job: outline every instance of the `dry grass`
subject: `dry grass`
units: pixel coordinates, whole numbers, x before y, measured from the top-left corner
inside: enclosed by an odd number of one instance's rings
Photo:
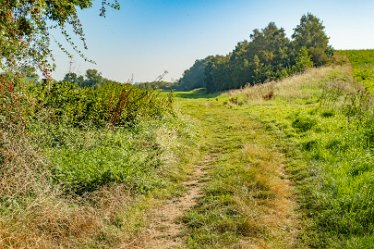
[[[270,239],[258,239],[252,241],[254,248],[291,248],[295,246],[298,231],[300,227],[296,213],[297,204],[293,197],[294,193],[286,174],[283,163],[285,160],[285,156],[274,149],[266,141],[254,141],[254,143],[246,144],[243,149],[243,159],[249,163],[251,171],[255,177],[256,185],[261,186],[262,189],[267,189],[264,194],[259,193],[260,196],[254,191],[255,198],[248,202],[241,201],[243,212],[249,216],[252,223],[257,224],[258,228],[267,232]],[[261,135],[257,135],[257,138],[261,138]]]
[[[78,245],[96,237],[102,229],[108,217],[118,210],[120,204],[117,200],[123,200],[123,192],[102,190],[88,197],[92,204],[88,206],[89,202],[63,196],[56,187],[52,187],[49,180],[48,166],[46,161],[29,143],[25,135],[16,131],[2,130],[2,147],[1,151],[3,162],[1,171],[0,190],[2,214],[0,220],[0,248],[72,248]]]
[[[78,236],[83,238],[92,234],[97,230],[99,223],[95,217],[87,208],[71,208],[72,201],[62,199],[57,189],[52,187],[48,180],[49,175],[46,162],[34,148],[30,146],[25,135],[17,131],[3,130],[2,131],[2,147],[1,152],[3,159],[2,167],[1,171],[2,177],[0,181],[0,193],[2,200],[2,215],[0,221],[0,247],[5,248],[54,248],[60,246],[71,246],[70,236]]]
[[[268,99],[279,98],[286,101],[292,101],[296,99],[305,99],[312,98],[316,93],[316,89],[322,90],[321,84],[324,82],[320,81],[333,73],[337,73],[335,81],[338,83],[345,81],[345,77],[349,77],[351,80],[351,73],[352,69],[351,66],[346,64],[342,66],[329,66],[321,68],[313,68],[302,74],[292,76],[282,80],[270,82],[253,86],[249,86],[240,90],[232,90],[227,93],[230,96],[236,96],[241,95],[247,103],[258,104],[265,104]],[[346,84],[347,86],[351,86],[351,84]]]
[[[69,196],[61,190],[56,184],[52,184],[49,163],[35,147],[30,145],[27,135],[17,130],[1,129],[0,155],[1,163],[0,175],[0,248],[90,248],[117,247],[130,248],[143,240],[146,234],[143,230],[152,219],[150,210],[157,207],[162,199],[178,191],[171,189],[161,189],[147,196],[141,195],[134,195],[125,184],[115,184],[103,187],[95,191],[82,196]],[[156,133],[158,144],[162,147],[164,152],[158,156],[163,162],[164,173],[159,177],[174,177],[176,182],[184,176],[178,168],[181,158],[177,151],[181,151],[184,145],[178,142],[177,133],[170,128],[160,127]]]

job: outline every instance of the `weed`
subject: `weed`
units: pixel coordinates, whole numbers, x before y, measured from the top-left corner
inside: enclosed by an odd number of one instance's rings
[[[269,100],[273,98],[274,96],[274,91],[271,91],[267,93],[268,94],[263,95],[263,99],[265,100]]]
[[[293,120],[292,125],[292,127],[297,129],[298,130],[302,132],[305,132],[309,130],[314,127],[317,123],[318,122],[314,119],[308,116],[298,116]]]
[[[328,118],[333,117],[335,115],[333,111],[324,111],[321,113],[321,117]]]

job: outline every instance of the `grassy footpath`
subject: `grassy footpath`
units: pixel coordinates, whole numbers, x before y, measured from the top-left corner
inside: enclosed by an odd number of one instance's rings
[[[209,177],[202,197],[197,206],[185,215],[182,219],[189,228],[187,248],[370,248],[374,243],[373,180],[374,150],[374,105],[373,96],[365,91],[360,83],[356,83],[352,77],[350,65],[314,69],[302,75],[292,77],[281,81],[233,91],[219,95],[205,95],[198,91],[187,93],[175,93],[182,112],[197,120],[201,144],[201,151],[211,157],[206,166]],[[294,187],[290,187],[288,177]]]
[[[238,107],[226,105],[227,97],[204,96],[195,91],[190,93],[177,93],[178,99],[177,103],[180,107],[182,112],[196,121],[196,127],[200,137],[200,153],[204,155],[206,164],[202,166],[207,173],[207,181],[204,187],[203,196],[195,207],[184,215],[182,219],[189,229],[186,248],[295,248],[298,226],[294,211],[295,204],[292,198],[292,191],[283,169],[285,158],[278,148],[274,137],[268,134],[264,125]]]

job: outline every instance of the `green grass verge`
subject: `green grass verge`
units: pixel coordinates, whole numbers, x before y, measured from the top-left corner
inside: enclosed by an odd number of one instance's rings
[[[273,83],[248,89],[242,94],[247,101],[243,110],[260,122],[266,124],[268,131],[276,136],[277,143],[283,148],[288,157],[287,168],[297,186],[300,206],[303,213],[305,230],[301,239],[307,245],[313,248],[370,248],[374,240],[374,210],[373,206],[374,186],[373,176],[374,170],[374,131],[373,96],[365,92],[352,79],[349,69],[345,67],[332,67],[321,69],[317,69],[301,76],[297,76],[278,83]],[[262,99],[263,94],[270,91],[274,91],[274,99],[267,101]]]
[[[345,50],[343,51],[338,51],[338,53],[347,57],[352,65],[353,69],[353,75],[356,81],[362,82],[366,89],[374,94],[374,50]]]

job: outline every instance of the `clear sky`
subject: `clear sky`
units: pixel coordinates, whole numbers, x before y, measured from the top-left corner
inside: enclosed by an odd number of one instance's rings
[[[120,11],[108,10],[106,19],[98,16],[101,0],[96,0],[92,8],[79,13],[85,31],[89,49],[84,53],[88,57],[96,61],[96,65],[85,62],[76,55],[73,60],[72,71],[83,75],[88,68],[94,68],[102,72],[103,76],[117,81],[124,82],[131,78],[132,73],[136,82],[153,80],[166,69],[169,73],[164,79],[169,80],[175,80],[198,59],[215,54],[226,54],[233,50],[237,42],[248,39],[253,29],[265,27],[269,22],[275,22],[277,26],[285,29],[289,37],[298,23],[302,15],[310,12],[322,20],[331,44],[335,49],[355,49],[374,48],[374,0],[119,0],[121,7]],[[57,68],[53,75],[57,79],[61,79],[69,69],[69,58],[58,50],[56,45],[52,45],[55,56]],[[58,40],[64,39],[57,34],[53,35]]]

